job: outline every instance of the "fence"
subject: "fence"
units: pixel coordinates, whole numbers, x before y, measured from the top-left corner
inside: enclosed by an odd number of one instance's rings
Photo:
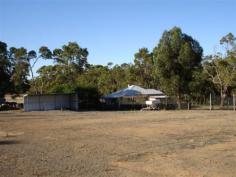
[[[192,100],[190,101],[191,105],[191,109],[200,109],[217,110],[236,110],[236,95],[228,96],[225,97],[223,103],[223,105],[221,105],[221,96],[217,95],[213,93],[208,96],[208,97],[203,99],[203,101],[196,100]]]

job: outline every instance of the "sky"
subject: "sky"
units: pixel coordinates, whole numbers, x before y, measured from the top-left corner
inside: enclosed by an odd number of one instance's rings
[[[134,54],[139,48],[146,47],[151,51],[158,43],[164,30],[168,30],[175,26],[180,27],[184,33],[190,35],[198,41],[204,50],[204,55],[210,54],[214,53],[218,46],[220,38],[230,32],[236,35],[236,25],[235,21],[236,17],[236,0],[0,0],[0,41],[6,42],[9,47],[24,47],[30,50],[38,50],[40,46],[46,45],[51,49],[57,48],[71,41],[76,41],[81,47],[89,49],[88,62],[94,64],[101,64],[105,65],[109,62],[113,62],[114,64],[129,63],[133,62]],[[44,64],[50,64],[50,62],[42,60],[36,65],[39,67]]]

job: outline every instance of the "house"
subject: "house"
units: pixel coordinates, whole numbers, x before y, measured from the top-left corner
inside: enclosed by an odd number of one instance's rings
[[[78,95],[76,94],[42,94],[40,95],[25,95],[24,98],[24,111],[37,111],[56,110],[71,110],[78,111],[79,109]]]
[[[128,109],[137,109],[148,106],[147,105],[146,102],[149,98],[150,97],[157,96],[160,100],[165,99],[165,101],[167,97],[162,91],[154,89],[146,89],[139,86],[133,85],[131,85],[126,88],[122,89],[108,95],[104,96],[101,98],[101,102],[108,108]]]
[[[11,108],[9,109],[19,109],[23,108],[23,100],[24,94],[6,94],[4,97],[7,105]]]

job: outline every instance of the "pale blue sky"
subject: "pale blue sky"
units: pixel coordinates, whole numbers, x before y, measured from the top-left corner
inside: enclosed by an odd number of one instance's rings
[[[88,62],[95,64],[105,64],[111,62],[120,64],[124,62],[132,62],[134,53],[141,47],[146,47],[151,50],[158,42],[164,30],[169,29],[175,26],[181,27],[184,32],[190,35],[199,41],[204,50],[204,54],[213,53],[216,45],[221,37],[229,32],[236,34],[236,0],[76,0],[0,0],[0,40],[5,42],[10,46],[20,47],[23,46],[29,49],[37,50],[41,45],[46,45],[51,49],[61,46],[69,41],[76,41],[83,47],[89,48],[89,53]]]

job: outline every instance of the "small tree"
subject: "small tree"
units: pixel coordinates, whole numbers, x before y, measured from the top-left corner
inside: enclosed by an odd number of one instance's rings
[[[220,44],[224,47],[225,51],[225,53],[224,54],[218,53],[216,55],[207,57],[208,61],[204,63],[204,71],[208,74],[209,78],[215,85],[218,89],[220,93],[221,97],[221,101],[220,106],[223,107],[225,98],[229,93],[229,89],[235,87],[236,83],[236,45],[235,43],[236,39],[233,35],[232,33],[229,33],[220,40]]]
[[[221,97],[221,101],[220,106],[223,107],[225,98],[226,97],[230,87],[234,85],[235,84],[236,74],[236,69],[235,67],[229,60],[220,58],[215,56],[215,57],[212,58],[210,62],[204,64],[204,70],[209,76],[211,80],[216,86],[219,90]]]

